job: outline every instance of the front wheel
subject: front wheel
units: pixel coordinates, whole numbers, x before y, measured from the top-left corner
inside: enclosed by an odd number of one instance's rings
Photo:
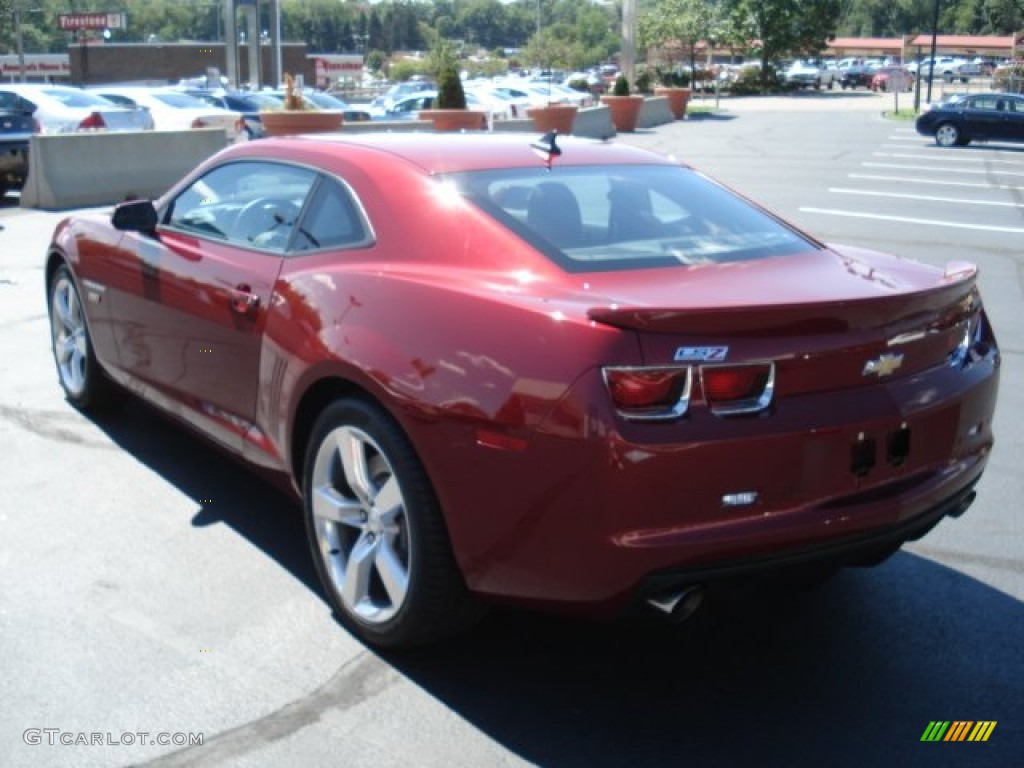
[[[935,139],[936,143],[942,147],[950,147],[960,145],[962,141],[961,133],[957,127],[951,123],[943,123],[936,128]]]
[[[49,308],[52,348],[60,383],[69,402],[81,409],[94,409],[107,401],[111,393],[112,385],[105,377],[96,359],[81,300],[69,268],[61,264],[52,277],[49,293]]]
[[[400,426],[381,408],[358,399],[342,399],[329,406],[318,418],[309,441],[304,474],[304,503],[307,531],[315,566],[330,603],[343,623],[367,643],[381,647],[409,647],[433,641],[462,629],[479,616],[479,608],[469,594],[454,559],[439,504],[424,469]]]

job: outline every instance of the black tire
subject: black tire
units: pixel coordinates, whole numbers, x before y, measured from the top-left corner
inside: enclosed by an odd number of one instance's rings
[[[106,377],[97,361],[78,289],[70,269],[63,264],[55,270],[48,287],[48,306],[51,329],[51,344],[60,384],[68,401],[81,410],[97,410],[110,403],[113,385]]]
[[[942,147],[965,146],[965,138],[959,128],[954,124],[950,122],[943,122],[935,128],[935,140],[938,145]]]
[[[423,466],[399,425],[382,408],[360,399],[341,399],[328,406],[316,421],[306,451],[303,481],[304,510],[308,539],[315,566],[329,602],[341,622],[366,643],[377,647],[406,648],[434,641],[466,628],[482,615],[482,609],[469,593],[454,558],[439,503]]]

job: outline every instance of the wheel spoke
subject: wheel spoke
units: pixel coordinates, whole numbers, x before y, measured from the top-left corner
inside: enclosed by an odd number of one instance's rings
[[[347,429],[339,431],[337,449],[341,459],[345,480],[356,497],[366,505],[370,504],[373,492],[370,477],[370,473],[366,453],[366,443],[352,430]]]
[[[358,539],[349,554],[347,559],[341,593],[344,603],[354,610],[358,610],[359,605],[369,598],[370,580],[379,540],[372,536],[364,533]]]
[[[59,335],[56,345],[58,360],[61,364],[67,364],[73,354],[77,349],[73,336],[67,335]]]
[[[361,528],[365,520],[365,516],[362,504],[357,500],[349,499],[328,484],[314,489],[312,496],[313,514],[318,518],[350,527]]]
[[[404,503],[397,478],[392,473],[381,487],[374,501],[378,516],[382,523],[389,525],[394,523],[404,510]]]
[[[393,606],[397,607],[401,605],[408,591],[408,571],[400,556],[393,547],[394,536],[386,536],[378,548],[375,560],[376,569]]]

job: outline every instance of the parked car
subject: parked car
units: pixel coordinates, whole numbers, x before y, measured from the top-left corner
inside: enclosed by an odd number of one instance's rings
[[[872,78],[870,86],[871,91],[892,92],[912,91],[914,86],[914,74],[904,67],[900,66],[886,66],[876,70]]]
[[[343,112],[343,121],[348,122],[363,122],[371,120],[371,115],[369,110],[355,105],[351,105],[342,99],[332,94],[310,88],[302,89],[303,98],[309,101],[316,109],[329,110],[339,110]],[[283,102],[285,94],[284,89],[260,93],[267,93]]]
[[[973,141],[997,141],[1024,142],[1024,96],[1004,93],[987,93],[967,96],[933,105],[918,117],[915,124],[918,133],[934,137],[937,144],[944,147],[965,146]]]
[[[967,60],[959,57],[947,56],[939,56],[939,57],[923,59],[920,63],[910,62],[905,66],[909,71],[922,78],[928,80],[932,79],[936,74],[940,76],[947,82],[952,82],[956,79],[960,79],[964,82],[968,82],[968,74],[961,75],[961,70],[969,65]]]
[[[413,94],[405,96],[394,102],[389,110],[372,113],[372,119],[379,120],[417,120],[421,111],[435,108],[437,96],[437,91],[420,91]],[[486,122],[490,124],[497,119],[509,119],[509,106],[488,100],[486,102],[469,90],[465,94],[468,109],[481,111],[487,114]]]
[[[214,155],[156,201],[123,202],[110,213],[79,214],[58,224],[44,258],[57,378],[71,404],[89,410],[124,387],[183,422],[301,496],[314,565],[337,617],[366,643],[404,647],[445,636],[478,617],[480,603],[497,600],[598,616],[614,615],[637,603],[675,619],[685,618],[718,583],[779,573],[817,577],[845,564],[875,564],[946,517],[966,511],[990,454],[1001,355],[979,295],[976,268],[959,261],[944,269],[864,250],[823,244],[675,160],[617,143],[504,134],[398,133],[244,141]]]
[[[33,115],[40,127],[40,133],[47,134],[83,131],[125,131],[148,130],[153,128],[152,118],[145,112],[119,106],[96,94],[72,87],[48,84],[4,83],[0,85],[0,99],[18,95],[33,107]]]
[[[818,88],[826,87],[832,90],[841,77],[839,70],[833,63],[810,60],[797,60],[788,67],[784,74],[784,81],[792,86]]]
[[[876,73],[876,68],[865,65],[853,65],[841,70],[840,85],[844,90],[848,88],[853,89],[860,87],[871,88],[872,81]]]
[[[34,108],[31,104],[16,94],[0,92],[0,199],[6,196],[8,189],[21,189],[28,175],[28,153],[31,135],[39,130],[39,126],[33,116]]]
[[[211,90],[187,87],[182,90],[189,95],[201,100],[214,107],[239,113],[243,119],[247,138],[252,139],[265,137],[266,133],[262,124],[261,113],[266,110],[280,110],[283,98],[256,91]]]
[[[132,105],[145,109],[151,115],[157,130],[184,130],[202,128],[219,128],[224,129],[230,142],[245,138],[245,123],[240,113],[213,106],[176,88],[152,88],[137,86],[119,86],[103,85],[91,89],[94,93],[127,106]]]

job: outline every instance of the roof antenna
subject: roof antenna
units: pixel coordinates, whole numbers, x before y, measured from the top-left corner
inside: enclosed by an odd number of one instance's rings
[[[539,140],[530,144],[530,146],[541,159],[544,160],[547,170],[551,170],[554,158],[560,156],[562,152],[561,148],[557,146],[556,139],[558,132],[557,130],[551,130],[543,135]]]

